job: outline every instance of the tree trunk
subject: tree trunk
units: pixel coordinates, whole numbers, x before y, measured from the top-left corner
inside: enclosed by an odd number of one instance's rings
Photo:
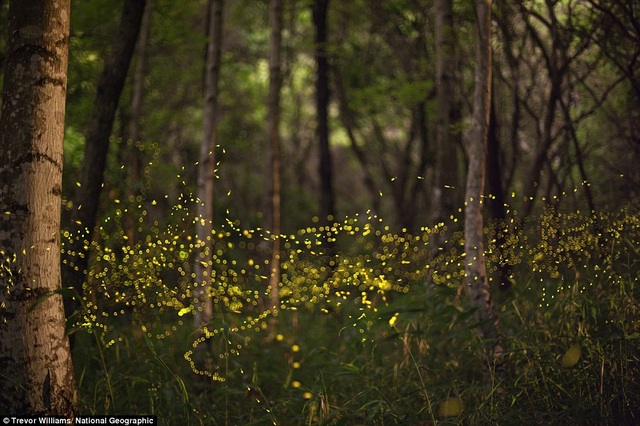
[[[8,40],[0,130],[2,149],[0,153],[0,232],[0,370],[0,411],[4,414],[45,414],[72,417],[76,409],[75,386],[69,343],[65,333],[65,322],[62,298],[59,293],[61,288],[60,265],[60,225],[65,105],[68,57],[70,0],[35,0],[28,2],[18,0],[10,2]]]
[[[467,293],[477,309],[480,336],[487,341],[489,348],[487,355],[490,365],[498,359],[502,353],[499,322],[490,292],[483,249],[483,198],[486,169],[486,155],[491,103],[491,14],[492,0],[476,0],[477,29],[475,82],[472,123],[468,135],[468,153],[469,159],[466,188],[465,205],[465,268]]]
[[[110,137],[118,104],[135,47],[145,8],[146,0],[125,0],[118,33],[109,52],[104,61],[104,67],[99,79],[89,127],[85,135],[85,149],[79,186],[73,199],[74,208],[71,215],[70,234],[72,239],[63,252],[62,278],[64,286],[73,286],[78,294],[82,294],[82,287],[87,269],[90,244],[96,223],[100,196],[103,183]],[[67,314],[76,307],[68,306]]]
[[[7,24],[7,17],[4,15],[6,14],[4,6],[6,0],[0,0],[0,34],[2,34],[2,37],[5,37],[7,33],[7,29],[5,25]],[[0,72],[1,74],[4,68],[6,50],[4,45],[0,52]],[[0,78],[2,77],[0,73]]]
[[[497,274],[498,288],[505,291],[511,287],[511,283],[510,278],[512,274],[511,267],[503,260],[503,254],[506,244],[506,232],[502,229],[507,226],[506,221],[506,202],[503,185],[502,162],[502,151],[499,136],[499,125],[497,119],[493,97],[493,95],[491,101],[490,119],[488,132],[487,153],[487,180],[491,197],[489,203],[492,217],[498,221],[498,228],[496,232],[495,250],[499,256],[499,262],[497,266]]]
[[[194,267],[198,287],[195,295],[197,304],[194,325],[198,327],[211,320],[213,313],[213,307],[212,300],[208,293],[210,285],[211,276],[213,272],[212,266],[213,242],[212,237],[214,213],[214,195],[216,160],[215,152],[217,143],[218,105],[218,87],[221,59],[222,33],[223,0],[209,0],[208,19],[205,82],[203,136],[199,155],[197,189],[198,205],[197,238],[199,250]]]
[[[437,99],[436,134],[436,179],[433,196],[433,224],[444,223],[450,225],[448,218],[455,210],[455,194],[459,185],[458,176],[458,162],[456,148],[451,133],[452,119],[454,115],[453,108],[453,72],[452,59],[454,47],[453,32],[452,9],[451,0],[436,0],[435,5],[436,60],[436,95]],[[441,247],[448,238],[445,235],[444,240],[434,241],[437,247]],[[449,225],[447,235],[452,233]]]
[[[522,217],[528,217],[532,212],[541,182],[542,173],[544,166],[547,162],[548,154],[554,140],[553,131],[553,127],[555,120],[558,100],[561,94],[561,78],[553,71],[551,78],[551,88],[547,104],[547,108],[544,120],[542,133],[535,150],[534,156],[530,170],[524,188],[524,202],[522,208]]]
[[[267,127],[271,153],[271,172],[272,176],[271,187],[271,221],[272,251],[269,279],[270,307],[276,315],[279,304],[281,233],[281,160],[280,137],[280,98],[282,82],[281,61],[281,46],[283,21],[281,0],[271,0],[269,20],[271,31],[269,50],[269,58],[270,68],[269,83]],[[273,326],[275,322],[275,315],[272,322]]]
[[[542,127],[535,150],[531,168],[525,182],[524,193],[524,202],[520,209],[523,218],[528,216],[532,213],[540,185],[544,167],[548,161],[548,154],[553,144],[555,137],[553,133],[558,103],[562,95],[562,86],[569,63],[563,46],[564,42],[559,39],[560,31],[554,9],[556,2],[545,2],[550,16],[549,22],[550,46],[546,46],[536,27],[529,20],[530,13],[526,11],[525,6],[521,4],[522,13],[528,13],[523,17],[534,42],[541,51],[546,63],[550,86],[544,118],[541,127]]]
[[[319,215],[321,225],[327,225],[332,222],[335,215],[335,204],[333,186],[332,160],[329,141],[328,110],[330,96],[329,79],[329,70],[327,44],[327,19],[329,0],[316,0],[313,7],[313,20],[315,28],[315,38],[316,82],[316,106],[317,122],[316,133],[319,145],[320,204]]]
[[[143,104],[146,57],[151,25],[152,0],[148,0],[141,24],[139,38],[135,54],[136,58],[133,74],[132,85],[131,109],[127,131],[127,137],[131,143],[128,147],[129,154],[128,163],[130,168],[128,172],[127,189],[129,196],[133,198],[136,206],[140,202],[134,200],[142,193],[143,163],[143,153],[139,144],[141,143],[140,127],[142,120],[142,108]],[[126,229],[125,230],[130,246],[135,245],[137,221],[135,215],[129,213],[125,220]]]

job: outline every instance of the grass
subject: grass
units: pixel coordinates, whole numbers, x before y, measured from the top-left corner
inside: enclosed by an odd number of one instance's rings
[[[253,236],[232,228],[220,231],[214,263],[217,286],[212,293],[217,311],[204,343],[210,358],[206,375],[196,374],[190,361],[198,335],[191,325],[189,266],[194,248],[177,243],[161,230],[117,260],[108,247],[99,247],[87,288],[83,327],[77,332],[74,356],[83,414],[157,414],[161,424],[221,425],[258,424],[300,425],[487,424],[640,424],[640,290],[638,286],[640,229],[638,217],[632,210],[602,216],[597,228],[592,217],[548,211],[509,236],[502,247],[492,247],[493,236],[508,225],[487,229],[489,269],[494,276],[500,264],[509,266],[514,284],[508,293],[495,293],[506,344],[504,370],[486,380],[484,346],[478,337],[475,315],[464,294],[459,234],[450,239],[450,250],[433,257],[428,243],[429,231],[417,236],[394,234],[379,224],[352,219],[336,226],[340,253],[331,269],[318,253],[314,228],[286,238],[281,307],[278,312],[276,330],[271,330],[261,301],[265,295],[258,267],[261,255]],[[562,359],[576,343],[579,350],[577,362],[569,367]]]

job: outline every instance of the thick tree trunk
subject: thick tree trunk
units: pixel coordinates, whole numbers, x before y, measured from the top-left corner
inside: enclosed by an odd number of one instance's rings
[[[60,267],[60,224],[64,126],[68,58],[70,5],[69,0],[15,0],[10,3],[9,39],[6,62],[0,134],[2,148],[0,154],[0,233],[0,411],[4,414],[47,414],[71,417],[76,409],[74,376],[68,339],[65,334],[65,322],[62,298],[57,292],[61,289]]]
[[[319,145],[320,204],[319,215],[321,224],[326,225],[330,223],[335,215],[335,204],[333,186],[333,180],[332,159],[329,140],[328,109],[330,97],[328,52],[327,47],[327,20],[329,0],[316,0],[313,7],[313,20],[315,28],[315,57],[317,70],[316,79],[316,98],[317,122],[316,133]]]
[[[208,12],[208,38],[206,56],[203,135],[199,156],[197,188],[198,206],[197,236],[199,250],[194,267],[198,287],[195,295],[197,304],[194,325],[198,327],[211,320],[213,313],[213,306],[209,291],[211,276],[213,272],[212,263],[213,243],[214,197],[216,158],[218,111],[218,87],[221,59],[223,11],[223,0],[210,0]]]
[[[480,335],[486,340],[490,348],[487,352],[490,365],[499,358],[502,353],[499,322],[489,287],[484,254],[483,233],[483,202],[486,168],[486,155],[491,103],[491,14],[492,0],[476,0],[477,30],[475,83],[472,121],[468,136],[468,153],[469,159],[466,188],[465,207],[465,268],[467,293],[477,309]]]
[[[135,47],[145,8],[146,0],[125,0],[119,30],[104,61],[104,67],[99,79],[89,127],[85,135],[85,149],[79,186],[73,199],[73,210],[71,215],[70,234],[72,239],[63,252],[62,278],[64,286],[74,287],[80,295],[87,270],[90,245],[97,220],[99,201],[103,183],[110,137],[118,104]],[[67,314],[72,310],[76,306],[69,306]]]
[[[279,304],[279,288],[281,276],[280,272],[281,232],[281,160],[280,137],[280,98],[282,82],[281,61],[281,47],[283,19],[282,14],[282,0],[271,0],[269,20],[271,31],[269,51],[270,74],[269,83],[267,128],[271,154],[271,175],[272,175],[270,192],[271,206],[271,218],[272,254],[270,264],[269,284],[270,306],[276,315]],[[275,321],[275,315],[272,322],[273,325]]]

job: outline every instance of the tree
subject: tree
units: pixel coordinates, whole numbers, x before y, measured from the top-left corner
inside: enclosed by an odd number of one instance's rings
[[[126,188],[129,192],[130,201],[134,201],[141,193],[141,185],[143,162],[141,148],[141,124],[143,115],[142,110],[145,85],[147,51],[149,43],[151,23],[152,0],[148,0],[142,20],[138,42],[135,54],[136,59],[132,77],[132,91],[128,125],[126,131],[126,136],[129,141],[129,162],[131,169],[126,177]],[[130,246],[135,245],[136,235],[136,227],[134,215],[127,215],[125,232]]]
[[[376,214],[381,212],[379,191],[374,178],[374,173],[373,166],[369,160],[365,150],[358,142],[356,135],[356,116],[348,101],[340,67],[334,67],[333,71],[334,81],[339,110],[339,118],[347,134],[351,148],[362,170],[364,176],[363,178],[365,186],[370,195],[372,211]]]
[[[638,19],[638,4],[632,0],[624,0],[617,2],[607,2],[603,0],[587,0],[596,13],[599,25],[595,25],[592,32],[581,34],[586,37],[592,37],[600,46],[604,55],[608,57],[613,64],[628,80],[636,100],[640,99],[640,71],[638,65],[640,61],[640,23]]]
[[[431,102],[435,95],[431,66],[430,8],[418,2],[344,2],[337,6],[337,40],[332,46],[332,87],[335,91],[339,116],[354,155],[362,170],[363,182],[373,202],[365,205],[388,219],[390,213],[394,214],[398,226],[410,232],[417,231],[417,215],[431,206],[432,162],[432,133],[428,127],[431,121],[429,117]],[[354,181],[351,173],[346,177],[336,174],[338,181]],[[359,209],[364,204],[358,199]]]
[[[436,0],[435,5],[436,65],[436,99],[437,105],[436,128],[436,176],[433,193],[433,215],[435,224],[443,222],[449,224],[447,218],[454,210],[456,189],[458,185],[458,164],[456,147],[453,143],[451,128],[455,114],[453,106],[453,77],[452,59],[454,47],[453,32],[452,7],[451,0]],[[442,245],[443,241],[436,241],[437,245]],[[447,234],[451,234],[450,228]]]
[[[6,17],[7,9],[5,5],[5,0],[0,0],[0,34],[5,35],[6,33],[6,26],[5,28],[6,21]],[[4,38],[0,38],[0,73],[4,67],[5,55],[5,49],[6,51],[5,44],[6,40]]]
[[[564,78],[564,72],[568,66],[567,59],[567,53],[563,48],[562,42],[559,38],[558,22],[554,14],[552,3],[547,1],[547,7],[552,17],[547,21],[540,15],[527,10],[521,5],[521,12],[526,15],[524,19],[532,35],[533,39],[542,51],[546,63],[550,85],[549,95],[547,99],[546,108],[542,124],[542,128],[532,161],[530,170],[524,187],[525,191],[523,211],[524,216],[528,216],[532,211],[536,196],[541,185],[540,181],[542,172],[547,162],[547,156],[554,139],[553,131],[556,118],[556,111],[559,99],[562,94],[562,82]],[[544,42],[535,27],[531,22],[530,15],[544,23],[551,35],[550,46],[545,46]]]
[[[268,137],[271,153],[271,221],[272,251],[269,279],[270,306],[274,309],[278,309],[279,301],[281,235],[281,159],[280,136],[280,96],[282,83],[281,60],[281,46],[283,21],[282,16],[282,0],[271,0],[269,17],[271,32],[269,48],[269,62],[270,68],[269,77],[268,112],[267,121]]]
[[[487,182],[490,196],[489,205],[492,217],[498,220],[499,227],[496,238],[495,249],[499,256],[500,260],[497,266],[497,274],[498,288],[501,290],[506,290],[510,288],[511,284],[510,279],[512,272],[509,267],[504,261],[503,252],[506,246],[507,242],[506,236],[507,232],[503,228],[506,223],[506,215],[505,208],[506,202],[502,180],[502,157],[501,146],[499,138],[499,124],[497,120],[492,85],[491,104],[490,116],[487,143]]]
[[[89,249],[97,219],[100,196],[102,190],[111,134],[118,104],[135,47],[145,8],[146,0],[126,0],[123,9],[119,29],[112,46],[104,61],[104,67],[99,79],[89,127],[85,135],[85,149],[79,186],[73,198],[74,208],[71,215],[71,241],[63,254],[62,277],[64,286],[73,286],[78,294],[82,294],[82,288],[88,263]],[[70,305],[68,311],[76,308]]]
[[[194,318],[194,325],[198,327],[211,320],[213,312],[212,300],[208,294],[212,272],[212,257],[213,245],[212,236],[214,213],[214,191],[216,171],[216,152],[217,141],[219,81],[221,58],[222,34],[223,0],[210,0],[208,6],[207,46],[206,55],[204,105],[203,137],[200,148],[198,167],[197,194],[198,199],[197,216],[197,241],[199,250],[194,267],[198,289],[196,296],[198,306]]]
[[[521,93],[523,89],[523,73],[520,68],[524,66],[523,56],[528,55],[529,50],[526,46],[529,40],[527,35],[516,34],[517,24],[516,25],[517,15],[513,4],[503,2],[496,6],[496,11],[493,15],[499,29],[498,34],[503,47],[499,52],[504,56],[506,64],[500,67],[496,66],[496,78],[494,82],[506,84],[509,95],[510,113],[505,117],[496,110],[494,115],[493,127],[490,126],[489,143],[489,161],[493,161],[492,154],[492,148],[500,148],[503,161],[500,165],[500,181],[505,180],[500,191],[504,192],[511,185],[516,167],[517,159],[523,156],[519,148],[522,142],[520,138],[521,132],[522,105],[523,103]],[[496,145],[492,146],[491,131],[495,131],[495,142],[499,142],[499,133],[497,127],[500,125],[507,129],[504,139],[506,143],[500,147]],[[490,191],[494,194],[490,174],[489,179]],[[499,85],[495,83],[491,85],[493,94],[494,88]],[[492,94],[492,110],[495,105]],[[497,205],[499,209],[504,209],[504,205]],[[535,85],[531,84],[526,87],[532,87]],[[496,217],[502,215],[501,211]],[[498,122],[501,117],[502,122]]]
[[[472,123],[468,133],[468,154],[469,158],[466,187],[464,217],[465,261],[466,287],[470,299],[477,309],[477,315],[479,322],[480,335],[492,345],[488,353],[490,363],[498,360],[502,353],[502,344],[499,337],[499,322],[489,287],[484,253],[483,234],[483,199],[485,183],[487,147],[491,104],[491,80],[492,76],[491,61],[491,14],[492,0],[475,0],[477,24],[476,59]]]
[[[76,409],[74,376],[69,343],[65,333],[64,309],[61,295],[60,258],[60,226],[64,125],[68,56],[70,5],[69,0],[35,0],[30,2],[13,0],[10,4],[9,37],[5,71],[0,135],[2,146],[0,153],[0,207],[3,213],[0,222],[0,410],[6,414],[42,413],[70,417]]]
[[[400,226],[410,232],[416,232],[416,216],[422,207],[419,202],[421,191],[425,188],[424,179],[430,165],[431,139],[428,130],[427,102],[432,99],[435,94],[427,64],[429,63],[431,42],[427,37],[428,32],[429,9],[419,2],[400,5],[393,2],[371,2],[372,16],[374,24],[380,27],[380,32],[388,44],[390,55],[397,64],[401,76],[395,77],[396,70],[386,65],[388,75],[402,83],[396,86],[391,97],[398,100],[407,115],[399,124],[404,141],[389,134],[390,127],[384,118],[372,117],[375,138],[381,147],[390,147],[391,157],[387,164],[382,166],[383,174],[391,187],[391,196],[395,205],[396,215]],[[388,108],[389,97],[386,93],[382,99]]]
[[[607,141],[607,151],[610,157],[599,161],[601,168],[599,174],[601,180],[609,180],[608,187],[615,187],[619,191],[607,192],[613,197],[606,202],[615,204],[619,200],[635,199],[640,192],[640,175],[637,165],[640,154],[640,128],[637,124],[640,113],[638,109],[640,102],[640,22],[638,18],[639,8],[638,2],[631,0],[624,0],[616,2],[601,0],[589,0],[588,2],[593,13],[592,20],[579,32],[578,36],[593,40],[607,60],[616,70],[626,85],[621,94],[617,96],[618,111],[610,111],[611,107],[599,108],[604,111],[612,128],[602,129],[603,139]],[[618,197],[618,192],[624,193],[624,197]],[[612,177],[605,177],[609,171]],[[624,181],[618,178],[624,174]],[[608,75],[614,75],[609,70]],[[599,93],[595,89],[593,93]]]
[[[335,205],[333,185],[333,176],[332,159],[329,140],[328,110],[330,97],[329,78],[329,68],[327,42],[327,19],[329,4],[329,0],[316,0],[313,6],[313,20],[315,31],[316,90],[316,110],[317,120],[316,135],[319,145],[320,204],[319,215],[321,223],[328,225],[335,215]]]

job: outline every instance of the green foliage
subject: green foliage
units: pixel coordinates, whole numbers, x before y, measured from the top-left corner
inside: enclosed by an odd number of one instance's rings
[[[505,375],[495,377],[488,389],[483,374],[484,346],[476,334],[477,319],[464,294],[464,258],[461,235],[454,233],[448,249],[432,256],[429,237],[443,228],[425,228],[417,235],[397,234],[378,217],[357,215],[326,227],[311,225],[291,235],[272,236],[266,232],[241,228],[238,222],[229,220],[214,231],[213,266],[210,294],[215,303],[214,319],[197,331],[193,327],[195,281],[191,270],[199,244],[193,239],[194,201],[183,196],[171,211],[171,222],[162,226],[143,210],[120,211],[106,220],[92,263],[85,292],[75,354],[84,413],[156,413],[164,424],[251,424],[263,422],[289,424],[381,424],[526,423],[631,420],[640,395],[638,270],[640,266],[640,218],[632,208],[595,217],[549,210],[517,227],[514,220],[490,225],[486,231],[488,267],[494,277],[499,263],[511,266],[513,292],[498,304],[506,340]],[[268,242],[273,238],[282,238],[282,278],[279,307],[268,307]],[[138,214],[138,239],[133,242],[127,239],[125,214]],[[324,239],[334,241],[338,254],[330,259],[324,252]],[[506,235],[504,246],[494,246],[498,232]]]

